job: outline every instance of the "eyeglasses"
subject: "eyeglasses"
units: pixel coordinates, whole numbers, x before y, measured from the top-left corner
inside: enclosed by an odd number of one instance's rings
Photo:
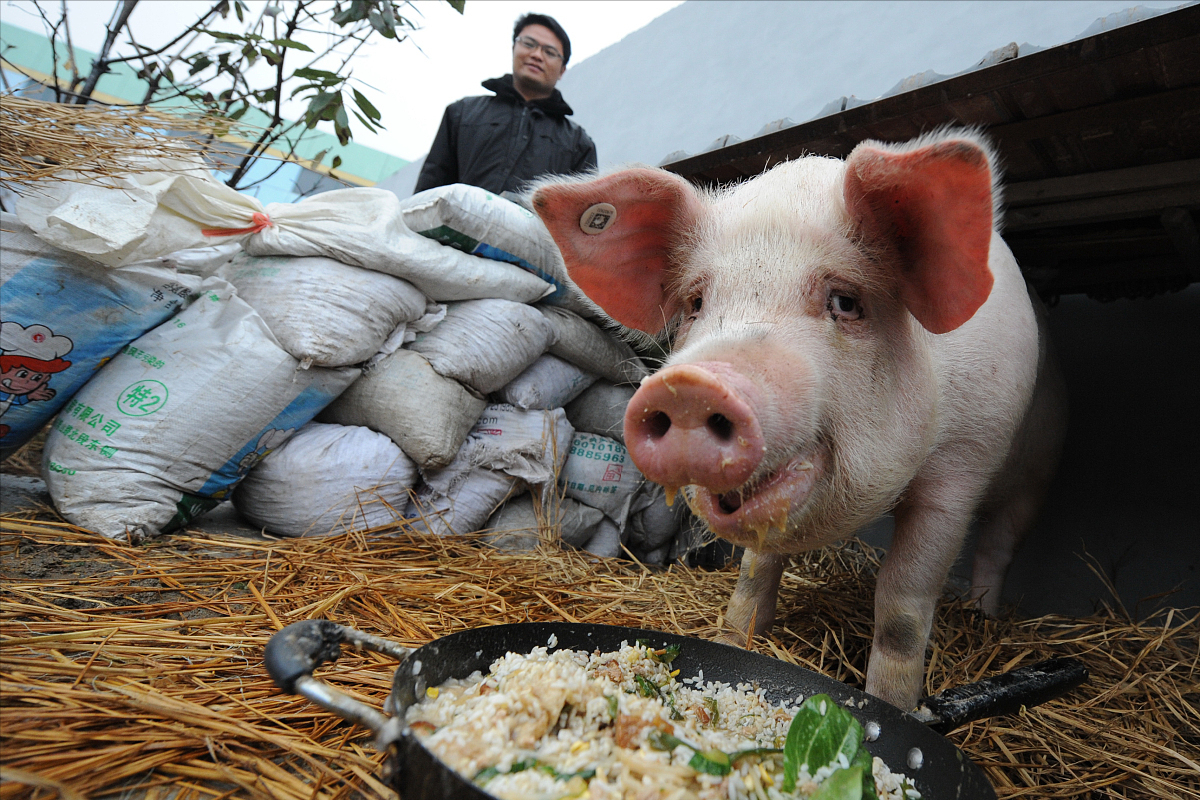
[[[556,62],[562,60],[563,56],[556,48],[550,45],[540,43],[532,38],[525,36],[515,38],[515,44],[529,51],[535,51],[540,48],[548,60]]]

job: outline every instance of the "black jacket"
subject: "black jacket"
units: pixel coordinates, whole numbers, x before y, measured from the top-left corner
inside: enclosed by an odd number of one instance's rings
[[[446,184],[463,183],[478,186],[497,194],[506,191],[520,191],[527,181],[548,174],[567,174],[596,169],[597,155],[595,145],[582,127],[566,118],[574,112],[556,89],[550,97],[526,102],[513,86],[512,75],[483,81],[482,86],[496,94],[462,98],[448,106],[415,187],[416,192]]]

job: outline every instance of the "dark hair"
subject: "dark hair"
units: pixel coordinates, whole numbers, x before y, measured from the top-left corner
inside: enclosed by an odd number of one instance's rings
[[[513,39],[514,45],[517,38],[528,25],[540,25],[550,30],[560,40],[563,50],[563,67],[569,62],[571,51],[571,46],[569,38],[563,28],[554,18],[547,15],[532,13],[527,13],[517,19],[513,31]]]

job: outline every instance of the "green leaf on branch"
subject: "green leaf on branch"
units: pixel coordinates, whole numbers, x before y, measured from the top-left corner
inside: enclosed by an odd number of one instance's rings
[[[284,38],[280,39],[271,40],[269,44],[282,48],[290,48],[300,50],[306,52],[314,52],[310,47],[300,42],[293,40]]]
[[[463,14],[465,11],[465,4],[466,0],[446,0],[458,13]]]
[[[335,155],[331,163],[331,170],[340,167],[342,163],[342,159],[339,155]]]
[[[316,69],[306,67],[295,70],[293,77],[321,82],[324,85],[330,85],[344,81],[344,78],[336,73],[325,70]]]
[[[321,92],[312,99],[305,113],[305,121],[307,129],[311,129],[316,126],[317,122],[324,118],[324,114],[327,108],[336,100],[340,103],[341,97],[339,93]]]
[[[784,749],[784,775],[783,791],[788,792],[795,790],[797,778],[802,770],[813,776],[821,768],[838,762],[838,756],[843,754],[848,764],[854,762],[863,734],[862,727],[850,713],[826,694],[818,694],[806,699],[790,725]]]
[[[209,35],[218,41],[231,42],[245,42],[247,38],[239,34],[217,31],[201,27],[198,31]]]
[[[352,89],[356,105],[360,108],[367,117],[374,121],[381,120],[381,113],[371,104],[369,100],[356,89]]]
[[[365,18],[371,7],[371,3],[366,0],[352,0],[349,6],[345,9],[337,14],[332,18],[334,23],[343,27],[348,24],[360,21]]]
[[[377,132],[380,130],[384,130],[383,126],[376,123],[373,123],[357,111],[352,110],[352,112],[357,119],[371,132]]]
[[[340,144],[344,146],[348,144],[352,136],[349,126],[348,119],[344,105],[341,104],[341,99],[339,95],[339,100],[336,112],[334,117],[335,131]]]

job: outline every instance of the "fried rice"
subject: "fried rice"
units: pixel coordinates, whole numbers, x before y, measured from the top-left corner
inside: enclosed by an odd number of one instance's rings
[[[434,754],[458,773],[501,800],[558,800],[572,797],[600,800],[777,800],[810,797],[839,765],[823,766],[811,774],[802,766],[794,791],[783,792],[783,749],[790,725],[804,698],[772,704],[759,686],[705,681],[702,672],[680,681],[663,652],[624,642],[619,650],[603,653],[535,648],[528,654],[509,653],[494,662],[487,676],[479,672],[429,688],[424,699],[407,709],[406,722]],[[920,797],[910,781],[874,757],[871,767],[879,800],[915,800]]]

